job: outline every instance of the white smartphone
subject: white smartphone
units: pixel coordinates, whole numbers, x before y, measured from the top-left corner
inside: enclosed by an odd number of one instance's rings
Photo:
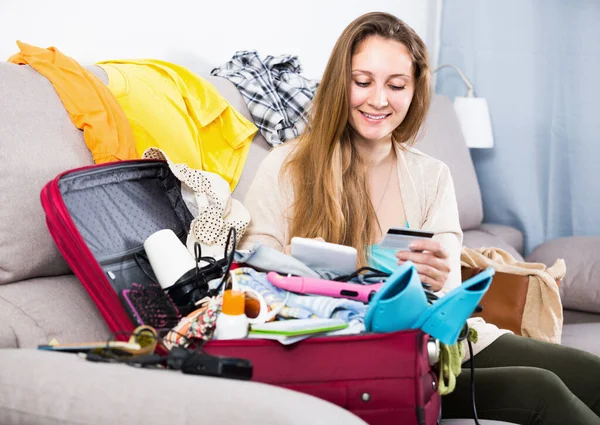
[[[434,233],[429,231],[400,228],[393,228],[395,227],[389,229],[383,240],[380,244],[380,248],[393,249],[399,251],[410,251],[409,245],[413,242],[420,239],[428,239],[433,237]]]
[[[291,255],[313,269],[325,269],[342,275],[351,274],[356,270],[357,256],[357,250],[352,247],[306,238],[294,237],[291,240]]]

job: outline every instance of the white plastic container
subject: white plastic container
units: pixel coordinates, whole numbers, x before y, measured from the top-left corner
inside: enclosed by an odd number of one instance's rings
[[[223,297],[222,311],[217,318],[216,323],[215,338],[224,340],[227,339],[239,339],[247,337],[249,325],[248,319],[244,312],[245,304],[245,293],[235,290],[225,290]]]
[[[194,258],[185,246],[171,229],[163,229],[154,233],[147,238],[144,243],[144,248],[153,271],[162,289],[167,289],[176,283],[187,273],[196,268],[196,263]]]

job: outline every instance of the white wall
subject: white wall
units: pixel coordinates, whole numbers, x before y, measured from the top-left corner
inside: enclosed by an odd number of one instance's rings
[[[100,1],[78,0],[0,0],[0,60],[4,60],[17,51],[16,39],[42,47],[56,46],[59,50],[86,65],[106,59],[151,57],[175,62],[192,68],[197,72],[205,72],[229,60],[236,50],[258,50],[261,56],[290,53],[298,55],[304,68],[304,75],[311,78],[319,78],[335,41],[345,26],[362,13],[379,10],[389,12],[399,17],[412,26],[428,45],[433,55],[437,50],[436,16],[441,2],[437,0],[290,0],[170,0],[104,0]]]

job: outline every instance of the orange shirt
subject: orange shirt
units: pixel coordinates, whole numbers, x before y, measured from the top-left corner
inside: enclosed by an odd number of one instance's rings
[[[136,151],[134,136],[129,123],[121,107],[112,93],[98,78],[70,57],[64,55],[54,47],[46,49],[40,48],[17,41],[20,52],[10,57],[7,61],[18,64],[27,64],[44,76],[52,83],[56,91],[75,126],[83,131],[86,144],[92,155],[95,163],[102,163],[120,160],[140,158]]]

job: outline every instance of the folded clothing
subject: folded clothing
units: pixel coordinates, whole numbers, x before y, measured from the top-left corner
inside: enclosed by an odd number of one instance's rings
[[[252,288],[262,296],[271,309],[280,309],[278,315],[281,318],[291,319],[327,318],[337,318],[346,322],[355,321],[363,322],[367,306],[361,302],[347,299],[310,295],[300,295],[286,291],[275,286],[268,281],[266,273],[260,272],[248,267],[242,267],[232,270],[239,284]],[[285,301],[285,306],[281,306]]]

